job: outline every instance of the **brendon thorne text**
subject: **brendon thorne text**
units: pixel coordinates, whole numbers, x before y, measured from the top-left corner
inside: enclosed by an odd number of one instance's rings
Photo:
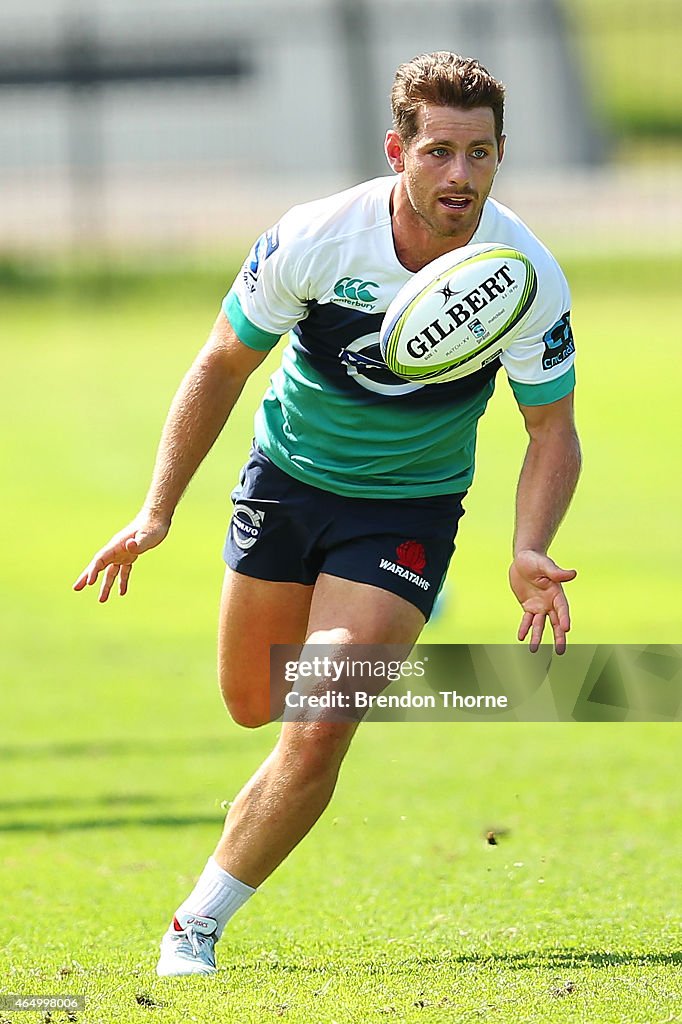
[[[359,690],[350,693],[332,690],[319,693],[306,693],[295,691],[288,693],[285,698],[286,707],[290,709],[320,708],[325,709],[352,710],[378,708],[408,708],[417,709],[442,707],[446,708],[477,709],[481,708],[504,709],[508,708],[508,699],[507,695],[460,694],[455,691],[440,691],[435,694],[427,694],[413,693],[410,689],[401,694],[374,694]]]

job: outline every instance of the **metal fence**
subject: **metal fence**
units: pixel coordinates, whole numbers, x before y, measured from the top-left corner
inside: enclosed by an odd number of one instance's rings
[[[652,244],[675,245],[682,216],[678,196],[682,163],[682,80],[676,60],[682,38],[682,4],[668,0],[650,0],[646,6],[627,0],[442,0],[280,0],[158,0],[140,5],[127,0],[105,0],[80,6],[73,0],[5,0],[0,20],[0,249],[31,251],[65,247],[194,249],[247,238],[291,204],[385,171],[381,142],[389,119],[388,94],[395,65],[423,50],[450,49],[476,54],[508,85],[508,154],[496,193],[554,233],[567,232],[577,244],[589,230],[588,244],[625,245],[644,209]],[[633,211],[632,170],[636,168],[639,209]]]

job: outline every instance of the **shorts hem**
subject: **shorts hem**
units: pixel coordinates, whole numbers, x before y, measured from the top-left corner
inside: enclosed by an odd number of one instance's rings
[[[233,564],[223,553],[223,563],[235,573],[267,582],[295,584],[307,587],[314,586],[317,578],[316,576],[309,582],[303,582],[299,579],[287,578],[273,578],[273,574],[266,574],[245,566],[243,560],[237,564]]]

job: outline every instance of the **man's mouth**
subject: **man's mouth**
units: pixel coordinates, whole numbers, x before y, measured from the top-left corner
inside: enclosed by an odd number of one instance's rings
[[[439,198],[439,203],[448,209],[453,210],[462,211],[468,208],[474,200],[469,196],[444,196]]]

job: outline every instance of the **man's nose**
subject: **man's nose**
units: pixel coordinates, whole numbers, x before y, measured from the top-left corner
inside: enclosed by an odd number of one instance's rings
[[[469,179],[469,169],[465,154],[453,154],[449,162],[448,169],[448,179],[451,185],[460,186],[468,185]]]

